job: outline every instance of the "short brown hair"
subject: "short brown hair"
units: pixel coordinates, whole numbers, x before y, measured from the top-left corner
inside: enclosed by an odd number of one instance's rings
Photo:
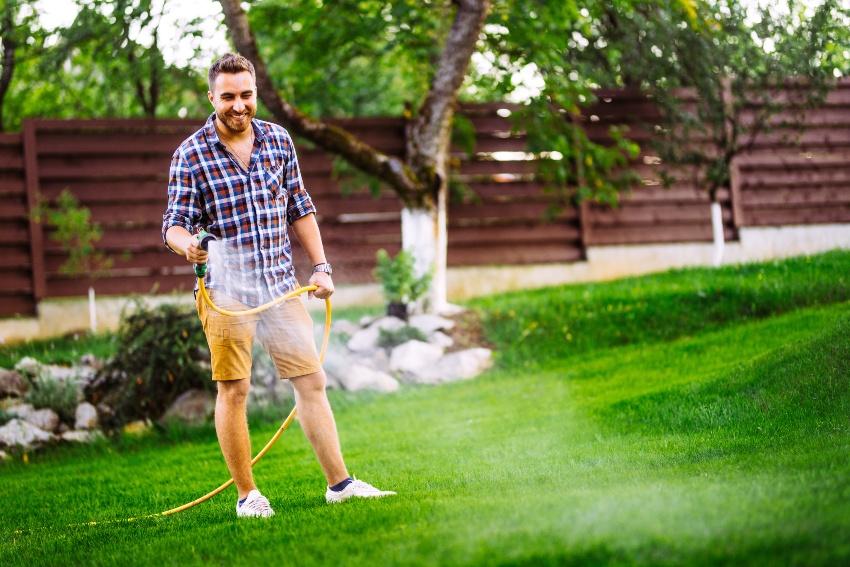
[[[213,87],[216,77],[221,73],[227,73],[234,74],[248,71],[256,82],[256,76],[254,66],[248,59],[241,55],[232,53],[226,53],[211,65],[208,74],[208,80],[209,90],[213,92]]]

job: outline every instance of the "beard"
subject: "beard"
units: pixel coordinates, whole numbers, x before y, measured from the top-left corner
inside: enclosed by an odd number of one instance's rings
[[[241,133],[245,131],[250,127],[252,119],[256,113],[256,109],[252,107],[246,107],[242,112],[236,115],[231,111],[224,113],[216,112],[216,117],[225,128],[235,134]],[[241,121],[239,117],[242,117]]]

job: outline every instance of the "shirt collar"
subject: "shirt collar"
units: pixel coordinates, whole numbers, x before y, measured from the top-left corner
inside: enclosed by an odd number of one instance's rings
[[[215,126],[216,114],[212,113],[208,118],[204,126],[204,128],[207,139],[208,145],[218,145],[223,148],[225,147],[223,143],[220,139]],[[252,118],[251,123],[255,136],[255,141],[260,141],[261,143],[265,136],[263,129],[258,122],[256,118]]]

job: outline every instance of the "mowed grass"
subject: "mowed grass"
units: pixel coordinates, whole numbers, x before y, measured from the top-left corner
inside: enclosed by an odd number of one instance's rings
[[[346,459],[354,475],[399,492],[397,498],[324,505],[322,475],[301,432],[294,426],[255,469],[256,478],[278,513],[269,521],[236,521],[233,490],[178,516],[125,522],[121,519],[166,509],[198,496],[227,477],[211,427],[59,450],[0,467],[0,564],[418,564],[425,565],[532,564],[840,564],[850,559],[850,302],[820,279],[840,280],[850,262],[850,255],[836,253],[808,259],[716,271],[696,270],[590,286],[552,288],[523,296],[516,293],[475,303],[487,313],[514,310],[527,326],[533,313],[539,328],[550,329],[563,321],[597,337],[585,343],[510,333],[511,318],[487,316],[489,335],[503,353],[496,368],[477,380],[438,387],[405,388],[393,395],[332,393]],[[277,424],[258,422],[251,429],[256,448],[270,436]],[[627,330],[610,319],[631,312],[644,313],[643,323]],[[814,274],[812,297],[793,305],[804,279]],[[698,292],[716,280],[717,284],[716,304],[702,302]],[[599,308],[612,297],[623,297],[620,309]],[[633,309],[626,310],[629,285],[636,287]],[[658,290],[658,311],[653,313],[653,288]],[[774,293],[751,293],[761,285]],[[577,305],[560,306],[566,296]],[[678,316],[668,310],[688,308]]]

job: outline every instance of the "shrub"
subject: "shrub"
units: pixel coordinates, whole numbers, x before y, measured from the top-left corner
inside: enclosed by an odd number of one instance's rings
[[[25,400],[36,408],[49,408],[56,412],[65,423],[73,423],[76,407],[79,400],[78,386],[74,380],[61,380],[54,377],[44,370],[31,378],[31,386],[25,396]]]
[[[427,337],[418,328],[410,326],[405,326],[395,330],[380,329],[378,342],[379,346],[386,348],[391,348],[399,345],[411,340],[427,341]]]
[[[381,248],[376,255],[377,265],[374,274],[381,284],[387,305],[387,314],[407,320],[407,304],[416,301],[427,291],[431,280],[431,274],[424,274],[418,278],[414,274],[414,260],[412,254],[402,249],[393,260],[385,250]]]
[[[86,390],[86,396],[93,404],[104,403],[109,406],[114,414],[105,420],[105,427],[114,429],[130,421],[141,419],[158,419],[181,393],[193,388],[212,390],[213,384],[209,375],[209,352],[203,331],[194,309],[181,306],[165,304],[154,308],[148,308],[136,301],[132,314],[124,314],[116,338],[117,352],[98,374]]]

